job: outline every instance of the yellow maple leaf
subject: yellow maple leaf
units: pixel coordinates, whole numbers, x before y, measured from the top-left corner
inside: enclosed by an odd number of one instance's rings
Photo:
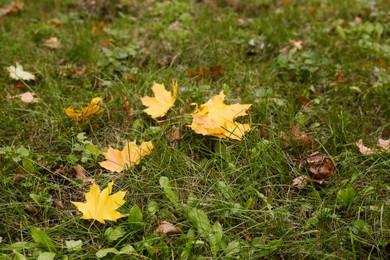
[[[70,202],[77,207],[77,209],[83,213],[82,219],[93,219],[98,221],[104,224],[106,220],[114,221],[125,216],[116,210],[125,203],[124,197],[127,192],[121,191],[114,194],[109,195],[112,190],[113,182],[110,182],[107,187],[101,193],[98,184],[93,184],[90,188],[90,192],[85,193],[86,203],[78,202]]]
[[[222,90],[219,95],[214,96],[208,101],[195,109],[195,111],[191,114],[193,119],[192,124],[187,126],[193,129],[196,133],[213,136],[221,138],[227,138],[241,140],[244,134],[250,130],[249,124],[242,124],[234,121],[236,117],[247,115],[246,111],[251,107],[251,104],[238,104],[228,105],[224,104],[224,100],[225,96]]]
[[[149,107],[143,111],[152,117],[152,118],[156,118],[164,116],[167,112],[174,104],[177,97],[177,91],[178,85],[177,81],[172,81],[172,92],[165,89],[164,84],[160,84],[156,83],[152,86],[152,90],[155,96],[156,97],[151,97],[147,96],[140,98],[143,105]]]
[[[93,98],[88,106],[84,107],[80,110],[75,110],[71,107],[65,108],[65,113],[70,117],[76,118],[78,122],[79,121],[88,121],[90,117],[91,116],[95,114],[99,114],[103,112],[104,110],[99,105],[99,103],[103,100],[99,97],[94,97],[96,98]]]
[[[114,149],[110,147],[104,154],[104,155],[107,160],[99,163],[102,167],[110,171],[115,172],[122,172],[123,170],[138,164],[140,163],[141,158],[149,154],[154,147],[152,142],[142,142],[140,146],[136,146],[136,141],[131,142],[127,141],[122,151]]]

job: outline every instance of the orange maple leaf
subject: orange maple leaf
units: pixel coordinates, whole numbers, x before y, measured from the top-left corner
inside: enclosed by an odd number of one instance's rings
[[[83,213],[82,219],[93,219],[98,221],[104,224],[106,220],[115,221],[120,218],[124,217],[124,215],[116,210],[125,203],[124,197],[126,193],[125,191],[120,191],[114,194],[109,195],[112,190],[113,182],[110,182],[107,187],[107,188],[100,192],[100,187],[96,184],[92,185],[89,192],[85,193],[86,203],[78,202],[70,202],[77,207],[77,209]]]
[[[198,108],[198,106],[192,114],[193,122],[188,127],[192,128],[195,132],[200,134],[214,136],[221,138],[227,138],[241,140],[244,134],[251,129],[249,124],[242,124],[234,121],[236,117],[247,115],[246,111],[251,107],[251,104],[238,104],[228,105],[224,104],[224,100],[225,96],[222,90],[219,95],[214,96],[207,102]]]
[[[114,149],[110,147],[104,154],[104,155],[107,160],[99,163],[102,167],[110,171],[115,172],[122,172],[123,170],[138,164],[140,163],[141,158],[150,153],[154,146],[151,142],[142,142],[140,146],[136,146],[136,141],[130,142],[126,141],[126,143],[122,151]]]
[[[172,92],[166,90],[163,84],[154,83],[152,90],[155,96],[156,97],[151,97],[147,96],[140,98],[143,105],[149,107],[143,111],[152,117],[152,118],[156,118],[164,116],[167,112],[174,104],[176,100],[178,84],[177,81],[172,81]]]

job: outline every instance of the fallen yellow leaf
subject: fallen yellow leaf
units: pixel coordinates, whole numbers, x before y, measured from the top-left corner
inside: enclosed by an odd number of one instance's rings
[[[228,105],[224,104],[224,100],[225,96],[222,90],[219,95],[214,96],[207,102],[198,108],[198,106],[192,114],[193,122],[188,127],[192,128],[196,133],[213,136],[221,138],[227,138],[241,140],[244,134],[251,129],[249,124],[242,124],[234,121],[236,117],[247,115],[246,111],[251,107],[251,104],[238,104]]]
[[[8,72],[10,77],[16,80],[25,80],[23,81],[35,80],[35,75],[34,75],[31,73],[23,70],[23,67],[18,63],[16,63],[16,66],[13,66],[7,67]]]
[[[107,160],[99,163],[102,167],[110,171],[119,173],[128,168],[140,163],[141,158],[149,154],[153,148],[152,142],[142,142],[140,146],[136,146],[136,141],[131,142],[127,141],[122,151],[114,149],[110,147],[104,154],[104,155]]]
[[[177,97],[177,91],[178,85],[177,81],[172,81],[172,92],[166,90],[163,84],[154,83],[152,90],[155,96],[156,97],[151,97],[147,96],[140,98],[143,105],[149,107],[144,110],[145,114],[146,113],[152,117],[152,118],[156,118],[164,116],[167,112],[174,104]]]
[[[77,209],[83,213],[82,219],[93,219],[98,221],[104,224],[106,220],[114,221],[125,216],[116,210],[125,203],[124,197],[127,192],[121,191],[114,194],[109,195],[112,190],[113,182],[110,182],[107,187],[107,188],[100,192],[100,187],[96,184],[92,185],[89,192],[85,194],[86,201],[85,203],[77,202],[70,202],[77,207]]]
[[[90,104],[86,107],[84,107],[80,110],[75,110],[71,107],[65,108],[65,113],[70,117],[76,118],[78,122],[79,121],[88,121],[90,117],[91,116],[95,114],[99,114],[103,112],[104,110],[99,105],[99,103],[103,100],[99,97],[96,97],[91,100]]]
[[[290,43],[298,50],[302,50],[303,48],[302,43],[304,42],[302,41],[290,40]]]
[[[56,37],[52,37],[48,39],[44,42],[44,46],[45,46],[52,49],[57,49],[61,47],[61,43],[59,39]]]

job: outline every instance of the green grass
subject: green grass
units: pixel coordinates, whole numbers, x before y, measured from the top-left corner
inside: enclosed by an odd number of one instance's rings
[[[370,148],[381,138],[390,139],[390,79],[389,75],[390,39],[389,7],[386,1],[343,1],[327,0],[305,1],[236,1],[213,0],[195,1],[102,1],[92,10],[87,10],[73,1],[26,1],[23,12],[0,17],[0,90],[2,101],[0,105],[0,258],[35,259],[44,252],[53,251],[57,258],[80,259],[97,258],[97,251],[132,246],[132,255],[108,253],[107,259],[211,259],[387,259],[390,255],[390,157],[388,152],[367,156],[361,154],[354,143],[361,137]],[[238,121],[251,123],[252,130],[239,142],[198,135],[185,125],[191,124],[192,103],[202,104],[222,90],[226,95],[226,103],[252,104],[248,116]],[[113,192],[126,191],[125,204],[118,210],[128,217],[104,224],[84,220],[71,201],[84,201],[84,193],[90,190],[77,177],[73,167],[79,163],[87,173],[103,189],[111,180],[115,182]],[[121,150],[124,140],[153,141],[153,152],[142,159],[140,164],[119,174],[106,171],[97,163],[104,160],[103,155],[91,155],[85,146],[90,142],[103,152],[110,146]],[[153,81],[169,86],[174,78],[179,81],[179,97],[161,123],[145,114],[139,98],[151,94]],[[307,156],[317,150],[331,158],[337,174],[322,185],[309,183],[302,189],[292,186],[292,179],[308,174],[308,165],[303,164]],[[65,115],[64,108],[85,106],[96,96],[103,98],[105,112],[84,123],[77,123]],[[37,76],[37,80],[17,89],[6,68],[18,62]],[[287,144],[281,132],[288,133],[294,126],[312,135],[312,142],[304,144]],[[191,79],[186,70],[213,67],[223,64],[223,73],[215,78]],[[182,234],[158,235],[153,232],[162,220],[180,227]],[[6,98],[33,90],[42,101],[35,104],[24,104],[20,100]],[[170,142],[165,135],[173,125],[181,129],[182,140]],[[42,44],[52,36],[58,37],[62,45],[60,49],[49,49]],[[143,224],[130,223],[129,218],[136,216],[135,204],[140,208]],[[121,233],[117,240],[110,241],[105,234],[110,227]],[[63,71],[86,66],[86,73],[63,75]],[[130,122],[124,108],[124,96],[134,111]],[[160,186],[160,177],[168,177],[172,192]],[[83,242],[81,248],[72,251],[67,245],[71,240]],[[295,50],[289,40],[303,40],[303,50]],[[106,22],[103,30],[93,29],[102,21]],[[337,72],[346,78],[345,82],[338,82]],[[302,100],[310,100],[309,109],[302,104]],[[2,0],[0,8],[11,2]],[[55,27],[51,21],[59,21],[61,25]],[[353,22],[357,17],[362,18],[360,23]],[[290,48],[286,54],[280,50]]]

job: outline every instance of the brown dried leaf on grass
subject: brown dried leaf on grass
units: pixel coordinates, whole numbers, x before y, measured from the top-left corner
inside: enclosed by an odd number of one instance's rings
[[[187,70],[188,75],[193,79],[196,79],[198,82],[202,80],[206,77],[208,76],[211,80],[215,80],[223,74],[224,66],[221,64],[216,65],[218,66],[212,67],[204,67],[204,66],[199,69],[198,73],[197,74],[194,70],[190,69]]]
[[[311,135],[307,134],[302,130],[295,126],[293,126],[291,130],[289,132],[285,133],[286,132],[281,132],[280,135],[281,139],[283,140],[286,145],[293,145],[291,144],[300,145],[307,145],[311,144],[313,140]]]
[[[329,157],[321,155],[321,153],[319,152],[315,152],[307,156],[307,161],[310,165],[309,172],[315,179],[319,180],[323,180],[323,179],[335,176],[335,168],[333,163]]]
[[[320,184],[320,185],[326,183],[325,179],[332,177],[336,174],[334,165],[330,158],[326,156],[324,156],[319,152],[315,152],[307,156],[306,161],[309,166],[309,174],[314,178],[310,178],[307,176],[298,176],[297,178],[293,179],[291,185],[297,187],[301,189],[308,183],[312,182]]]
[[[9,4],[4,8],[0,8],[0,17],[10,14],[17,13],[23,10],[24,8],[24,3],[19,1],[14,1]]]
[[[182,139],[181,129],[179,127],[173,126],[168,131],[166,135],[166,136],[170,143],[171,142],[177,141]]]
[[[313,182],[321,185],[325,183],[326,181],[322,179],[323,180],[314,179],[306,177],[308,176],[303,176],[303,175],[293,179],[293,180],[291,184],[292,186],[296,186],[300,189],[304,188],[307,183]]]
[[[93,183],[95,183],[95,180],[91,178],[87,178],[86,176],[86,172],[84,168],[80,165],[77,165],[72,168],[74,169],[76,173],[76,177],[81,180],[83,181],[83,186],[88,186]]]
[[[166,221],[162,221],[157,228],[156,228],[154,232],[157,234],[180,234],[181,232],[180,228],[179,228],[173,224],[170,223]]]
[[[356,143],[356,145],[359,149],[360,153],[364,154],[365,155],[371,155],[376,153],[385,152],[390,152],[390,139],[385,140],[383,139],[379,139],[377,144],[376,145],[377,148],[372,148],[374,149],[365,146],[363,143],[362,139],[359,139]]]

